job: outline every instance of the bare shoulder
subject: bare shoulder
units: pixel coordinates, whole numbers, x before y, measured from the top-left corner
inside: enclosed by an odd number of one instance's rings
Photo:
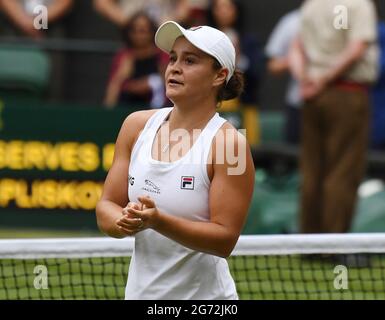
[[[126,150],[130,150],[136,141],[147,122],[153,114],[160,110],[156,109],[152,109],[150,110],[143,110],[131,113],[127,116],[122,125],[120,130],[116,144],[116,147]]]
[[[228,121],[226,121],[219,130],[220,133],[222,131],[224,133],[228,132],[229,133],[234,133],[232,134],[238,133],[238,130]]]
[[[156,113],[160,109],[153,109],[149,110],[145,110],[137,111],[132,113],[127,116],[124,122],[124,124],[137,129],[143,129],[148,120],[150,119],[152,115]]]
[[[134,112],[128,115],[124,121],[122,127],[121,131],[122,130],[124,134],[134,140],[137,136],[145,126],[148,120],[150,119],[152,115],[156,113],[160,109],[152,109],[150,110],[143,110]]]

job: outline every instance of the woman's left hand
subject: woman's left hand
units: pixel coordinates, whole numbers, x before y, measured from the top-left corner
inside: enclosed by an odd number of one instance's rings
[[[152,198],[148,196],[144,196],[142,197],[138,197],[139,202],[142,204],[142,210],[139,210],[131,207],[126,209],[128,213],[129,213],[136,218],[142,220],[143,224],[141,225],[141,229],[153,228],[156,226],[159,216],[159,211],[155,204],[154,200],[150,199]]]

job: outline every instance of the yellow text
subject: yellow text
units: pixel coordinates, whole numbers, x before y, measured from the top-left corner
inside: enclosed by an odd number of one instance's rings
[[[101,196],[103,183],[88,181],[80,182],[72,181],[68,182],[64,181],[46,180],[36,180],[30,183],[22,179],[0,179],[0,207],[8,207],[13,203],[17,208],[26,209],[38,208],[51,209],[64,209],[87,210],[94,210],[98,201]]]

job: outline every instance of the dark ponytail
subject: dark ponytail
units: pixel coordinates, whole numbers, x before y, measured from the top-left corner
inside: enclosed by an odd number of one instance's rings
[[[234,99],[238,97],[243,93],[244,89],[244,83],[245,83],[243,74],[240,70],[236,70],[233,75],[230,79],[226,85],[226,83],[222,85],[218,92],[217,98],[217,102],[227,101],[230,100]],[[215,60],[214,67],[217,71],[218,70],[222,68],[218,61]]]
[[[231,78],[228,83],[221,87],[218,93],[217,99],[219,103],[220,102],[234,99],[238,97],[243,93],[244,89],[244,77],[242,72],[238,70],[236,70],[234,74]]]

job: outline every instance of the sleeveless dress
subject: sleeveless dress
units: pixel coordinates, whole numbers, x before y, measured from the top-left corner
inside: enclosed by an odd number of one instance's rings
[[[136,233],[134,250],[130,265],[124,299],[133,300],[225,300],[238,299],[235,284],[230,272],[226,259],[189,249],[151,229]],[[210,221],[209,202],[209,192],[210,182],[207,172],[207,161],[212,141],[217,132],[226,121],[216,113],[203,130],[190,150],[185,156],[174,162],[161,162],[152,158],[152,148],[156,133],[173,108],[164,108],[155,113],[148,121],[133,148],[129,168],[129,187],[128,193],[130,201],[139,202],[137,197],[148,195],[154,200],[157,207],[162,211],[168,214],[195,221]]]

